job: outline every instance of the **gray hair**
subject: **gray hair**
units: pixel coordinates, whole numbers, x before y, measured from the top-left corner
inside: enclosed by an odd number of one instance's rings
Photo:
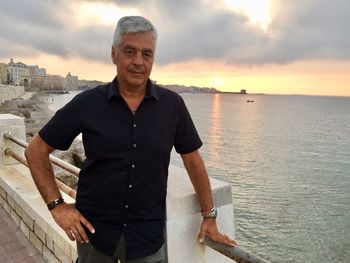
[[[156,43],[157,39],[157,30],[149,20],[141,16],[126,16],[121,18],[118,22],[114,33],[112,46],[114,47],[118,46],[121,40],[123,34],[131,33],[146,32],[150,32],[154,39]]]

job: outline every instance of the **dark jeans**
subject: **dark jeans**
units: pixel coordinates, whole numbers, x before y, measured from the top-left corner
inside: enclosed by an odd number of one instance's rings
[[[122,236],[117,246],[113,257],[110,257],[98,251],[93,247],[91,243],[86,243],[82,244],[77,241],[77,248],[79,259],[78,257],[77,263],[115,263],[119,262],[124,263],[165,263],[165,256],[164,245],[155,253],[151,255],[146,257],[128,261],[125,260],[125,253],[126,249],[124,236]]]

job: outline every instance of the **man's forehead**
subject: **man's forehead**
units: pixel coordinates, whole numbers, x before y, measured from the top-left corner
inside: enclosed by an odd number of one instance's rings
[[[143,45],[155,48],[155,40],[153,35],[149,32],[138,32],[136,33],[125,33],[123,34],[120,42],[120,46],[131,45]]]

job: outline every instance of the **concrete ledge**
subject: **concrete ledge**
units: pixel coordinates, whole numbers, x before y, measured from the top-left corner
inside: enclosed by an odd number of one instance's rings
[[[168,188],[167,203],[166,242],[169,263],[188,262],[205,262],[210,263],[215,262],[226,263],[232,263],[232,260],[205,246],[199,243],[197,238],[202,220],[201,210],[192,185],[185,169],[170,165],[169,170]],[[224,182],[210,178],[214,203],[218,210],[217,224],[220,231],[234,238],[234,231],[233,210],[231,186]]]
[[[47,262],[54,263],[60,262],[69,263],[75,262],[77,255],[75,242],[70,241],[63,230],[56,224],[36,188],[27,168],[21,164],[12,164],[14,165],[0,166],[0,205],[3,206],[25,235],[43,256]],[[174,166],[169,166],[169,183],[167,201],[166,240],[166,244],[168,259],[168,263],[187,262],[190,257],[192,262],[232,262],[232,260],[197,242],[197,237],[202,219],[200,212],[200,207],[196,198],[193,188],[185,170]],[[233,229],[233,210],[231,189],[230,185],[220,181],[210,178],[211,182],[213,195],[219,214],[217,221],[219,229],[232,237],[234,236]],[[71,198],[62,192],[63,197],[69,202],[75,201]]]
[[[1,135],[0,142],[0,164],[13,164],[18,163],[16,160],[11,157],[5,155],[4,152],[5,148],[9,147],[16,152],[23,152],[23,148],[12,142],[2,137],[5,132],[9,132],[21,140],[25,141],[26,136],[25,133],[25,128],[24,119],[18,116],[11,114],[0,114],[0,137]]]
[[[10,214],[12,218],[20,228],[25,235],[43,255],[45,260],[50,263],[56,263],[60,262],[67,263],[75,262],[77,255],[75,242],[70,241],[63,230],[56,224],[35,186],[28,169],[21,164],[12,164],[14,165],[0,166],[0,205]],[[62,195],[67,202],[74,202],[74,200],[62,192]]]

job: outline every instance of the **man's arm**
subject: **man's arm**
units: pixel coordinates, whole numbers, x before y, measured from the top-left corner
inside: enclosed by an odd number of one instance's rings
[[[198,150],[187,154],[182,154],[181,156],[188,174],[193,185],[198,199],[203,212],[207,213],[214,207],[212,199],[212,195],[209,178],[202,158]],[[225,244],[231,246],[237,245],[237,243],[226,235],[221,233],[218,231],[215,218],[203,218],[203,223],[202,221],[200,232],[198,236],[199,242],[203,242],[205,235],[207,235],[214,241]]]
[[[55,149],[48,145],[45,141],[41,139],[39,135],[35,135],[28,146],[25,150],[25,155],[34,181],[40,193],[46,204],[58,199],[61,195],[56,183],[51,162],[48,155]],[[92,233],[94,233],[94,229],[87,219],[75,209],[75,205],[73,204],[62,203],[54,208],[50,211],[55,221],[66,233],[69,238],[73,241],[76,239],[81,243],[90,241],[89,240],[82,226],[83,223]]]

